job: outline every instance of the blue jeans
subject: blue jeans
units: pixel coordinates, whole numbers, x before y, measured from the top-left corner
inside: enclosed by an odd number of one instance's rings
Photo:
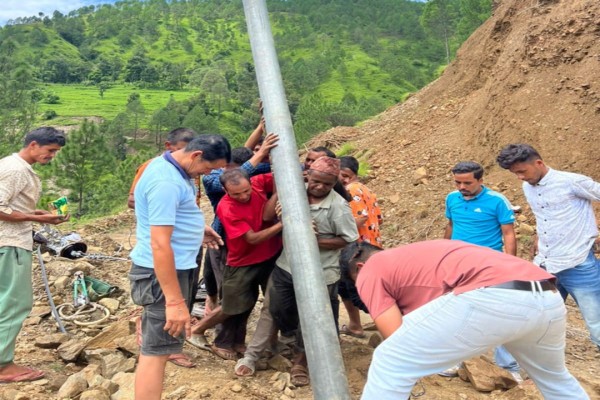
[[[520,368],[516,360],[508,351],[504,346],[499,346],[494,349],[494,361],[498,366],[511,372],[519,372]]]
[[[578,306],[589,331],[592,340],[600,349],[600,260],[595,257],[591,250],[586,260],[581,264],[554,274],[558,280],[558,289],[572,296]]]
[[[494,288],[485,288],[468,292],[457,296],[451,293],[440,297],[404,316],[402,326],[376,348],[368,375],[368,379],[362,396],[362,400],[408,399],[413,386],[419,378],[440,372],[455,365],[459,362],[486,352],[489,348],[503,344],[534,381],[546,400],[589,399],[587,394],[565,367],[565,345],[566,309],[559,293],[551,291],[536,292]]]

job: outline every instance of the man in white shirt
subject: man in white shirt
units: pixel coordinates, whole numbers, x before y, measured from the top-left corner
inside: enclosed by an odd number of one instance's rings
[[[65,144],[66,140],[63,132],[51,127],[42,127],[29,132],[25,138],[23,147],[19,152],[0,159],[0,384],[7,383],[34,381],[45,376],[42,371],[14,363],[15,343],[23,322],[30,312],[33,304],[32,271],[32,222],[57,225],[68,220],[69,215],[55,215],[36,207],[40,197],[42,186],[40,179],[32,167],[33,164],[48,164]]]
[[[500,167],[511,171],[520,179],[524,181],[523,190],[527,200],[536,218],[538,242],[537,253],[533,261],[558,278],[558,287],[565,299],[569,293],[578,304],[591,336],[591,340],[600,348],[600,262],[593,253],[594,242],[598,236],[598,229],[591,201],[600,201],[600,184],[589,177],[573,173],[555,170],[546,166],[538,152],[528,144],[511,144],[504,147],[497,158]]]

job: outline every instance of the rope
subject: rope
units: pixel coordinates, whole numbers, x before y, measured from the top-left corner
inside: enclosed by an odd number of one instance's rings
[[[80,326],[88,327],[101,324],[110,317],[110,311],[106,307],[94,302],[77,307],[70,303],[65,303],[58,306],[57,309],[59,314],[62,319],[72,322],[77,325]],[[94,321],[90,321],[93,312],[98,310],[105,314],[99,319]],[[71,310],[71,314],[67,315],[62,310]]]

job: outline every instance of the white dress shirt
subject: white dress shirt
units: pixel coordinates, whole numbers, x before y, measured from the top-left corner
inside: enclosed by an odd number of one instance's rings
[[[568,172],[554,170],[550,168],[547,173],[535,186],[524,181],[523,188],[527,200],[536,218],[538,241],[538,252],[533,263],[543,266],[551,273],[556,273],[579,265],[586,259],[598,233],[598,229],[591,201],[600,200],[600,183],[594,181],[586,176]]]

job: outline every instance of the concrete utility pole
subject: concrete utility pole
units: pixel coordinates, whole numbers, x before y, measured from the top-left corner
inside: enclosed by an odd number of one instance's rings
[[[271,151],[275,179],[283,211],[284,241],[292,270],[294,285],[314,396],[318,400],[345,400],[350,398],[339,342],[332,318],[332,312],[320,262],[318,245],[311,226],[311,219],[305,187],[297,154],[297,147],[272,34],[265,0],[243,0],[244,7],[260,94],[263,104],[268,132],[275,132],[280,136],[279,145]]]

